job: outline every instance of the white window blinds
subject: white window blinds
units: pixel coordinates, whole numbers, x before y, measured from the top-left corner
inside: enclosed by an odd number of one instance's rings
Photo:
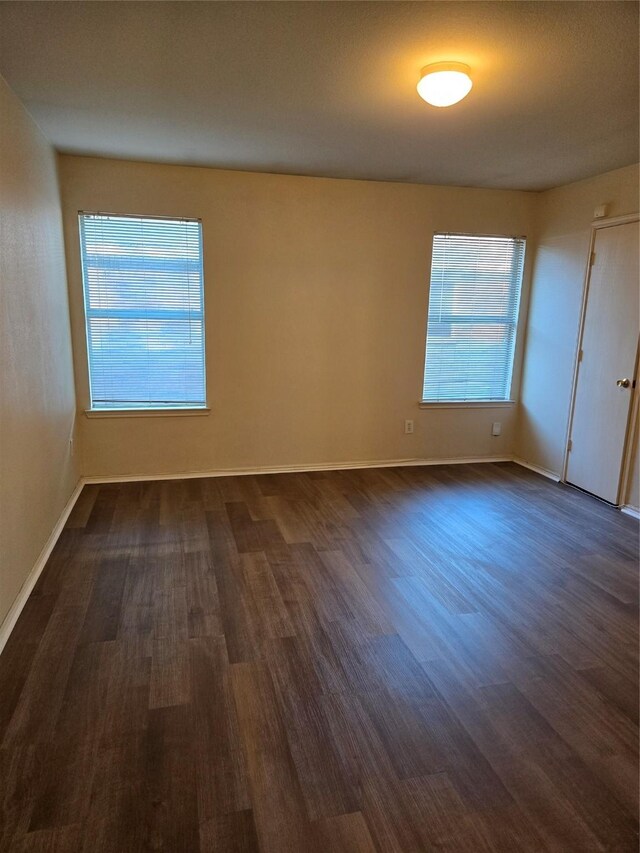
[[[424,402],[471,401],[502,401],[509,400],[525,247],[525,240],[518,238],[444,234],[436,234],[434,238],[429,299],[423,397]]]
[[[91,409],[135,409],[205,407],[204,312],[201,226],[198,221],[80,213],[80,231],[91,398]]]

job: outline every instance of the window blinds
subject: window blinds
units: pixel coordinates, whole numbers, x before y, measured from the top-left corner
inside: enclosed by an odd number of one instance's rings
[[[135,409],[205,407],[204,314],[201,224],[197,221],[81,213],[80,232],[91,398],[91,409]]]
[[[434,238],[429,299],[423,397],[424,402],[471,401],[502,401],[509,400],[525,246],[525,240],[519,238],[442,234],[436,234]]]

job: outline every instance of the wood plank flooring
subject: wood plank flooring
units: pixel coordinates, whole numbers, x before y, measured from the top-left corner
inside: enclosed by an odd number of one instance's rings
[[[0,660],[0,850],[95,853],[233,851],[370,853],[374,851],[637,851],[638,655],[638,532],[636,522],[574,489],[556,485],[510,463],[270,475],[86,486]]]

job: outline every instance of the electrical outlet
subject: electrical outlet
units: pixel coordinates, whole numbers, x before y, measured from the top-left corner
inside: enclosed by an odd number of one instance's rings
[[[492,427],[492,433],[491,431],[492,436],[500,436],[501,434],[501,423],[499,422],[493,422]]]
[[[411,419],[406,419],[404,423],[405,423],[405,434],[413,434],[414,432],[414,421]]]

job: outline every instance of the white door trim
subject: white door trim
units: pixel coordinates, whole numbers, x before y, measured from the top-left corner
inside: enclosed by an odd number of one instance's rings
[[[636,353],[636,359],[633,377],[635,386],[632,391],[632,396],[629,413],[620,477],[618,500],[618,505],[624,505],[628,497],[628,493],[631,477],[634,445],[636,437],[636,429],[637,413],[640,399],[639,394],[640,374],[639,370],[640,352],[640,340]]]
[[[564,444],[564,454],[560,482],[566,482],[567,472],[569,461],[569,443],[572,433],[579,367],[579,354],[582,346],[587,305],[592,266],[591,260],[598,230],[640,221],[640,213],[632,213],[615,217],[611,217],[592,222],[584,280],[577,340],[575,350],[570,399],[570,405]],[[630,468],[632,452],[632,443],[635,424],[635,415],[638,404],[638,355],[636,355],[636,369],[634,374],[635,386],[630,407],[630,414],[627,429],[617,504],[624,500],[630,475]]]

